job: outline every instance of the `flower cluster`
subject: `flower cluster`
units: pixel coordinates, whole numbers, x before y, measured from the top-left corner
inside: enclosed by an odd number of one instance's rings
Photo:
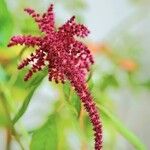
[[[25,10],[35,21],[38,25],[40,30],[44,33],[43,36],[38,37],[34,36],[16,36],[12,37],[8,46],[13,46],[19,44],[27,46],[35,47],[35,52],[31,53],[30,57],[26,58],[19,64],[18,69],[21,69],[25,67],[30,64],[31,66],[28,72],[25,76],[24,80],[27,81],[32,75],[38,71],[42,70],[47,64],[48,68],[48,72],[49,80],[53,80],[57,83],[61,81],[63,84],[66,80],[70,80],[71,83],[80,97],[84,105],[86,110],[89,114],[90,119],[93,125],[95,133],[95,150],[100,150],[102,146],[102,129],[98,113],[96,109],[95,104],[86,86],[85,77],[87,71],[89,71],[90,65],[94,63],[93,58],[91,54],[89,49],[81,42],[76,40],[75,37],[76,36],[84,38],[89,34],[89,30],[85,26],[81,24],[76,24],[74,16],[63,25],[57,29],[55,29],[55,23],[53,9],[53,5],[51,4],[46,13],[42,15],[38,14],[32,9],[27,8]]]

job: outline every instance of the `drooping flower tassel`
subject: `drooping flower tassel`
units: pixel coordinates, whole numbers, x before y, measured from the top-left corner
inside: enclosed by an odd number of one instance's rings
[[[26,75],[25,74],[24,80],[26,81],[30,79],[34,73],[41,71],[47,64],[48,68],[48,72],[49,80],[55,80],[56,83],[60,82],[64,83],[66,79],[70,81],[75,90],[79,96],[85,108],[89,115],[95,134],[95,150],[102,150],[102,127],[96,107],[92,97],[86,85],[85,79],[86,73],[90,70],[90,66],[94,63],[93,58],[91,54],[89,49],[81,42],[76,40],[76,36],[84,38],[89,34],[89,30],[85,26],[81,24],[77,24],[75,21],[75,15],[57,30],[55,28],[55,23],[53,9],[53,4],[48,8],[47,12],[42,15],[38,14],[34,10],[29,8],[25,9],[25,10],[35,21],[38,25],[40,30],[44,33],[43,35],[38,37],[29,35],[30,36],[16,36],[12,37],[8,46],[12,46],[20,44],[29,47],[29,46],[33,47],[37,47],[35,51],[29,57],[25,59],[19,64],[18,69],[22,69],[30,64],[31,67]]]
[[[70,72],[67,73],[67,78],[70,80],[71,84],[74,88],[81,100],[83,104],[85,109],[88,113],[90,120],[93,126],[93,129],[95,133],[94,132],[95,140],[95,150],[101,150],[102,148],[102,127],[98,112],[96,108],[96,105],[90,93],[88,88],[87,88],[85,80],[83,80],[84,78],[79,74],[78,73],[77,69],[76,72],[75,72],[70,69]]]

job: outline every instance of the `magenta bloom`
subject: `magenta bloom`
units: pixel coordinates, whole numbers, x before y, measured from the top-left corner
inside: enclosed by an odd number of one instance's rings
[[[35,19],[38,25],[40,30],[44,33],[43,36],[35,37],[37,36],[13,36],[8,46],[13,46],[19,44],[29,46],[36,47],[35,53],[32,53],[29,57],[25,59],[19,64],[18,69],[21,69],[30,64],[31,68],[25,76],[24,79],[26,82],[32,75],[38,71],[42,70],[48,64],[48,69],[49,81],[54,80],[57,84],[60,80],[63,84],[68,79],[72,85],[79,96],[85,107],[85,108],[89,115],[91,122],[93,125],[93,129],[95,132],[94,137],[95,135],[95,150],[102,150],[102,128],[98,113],[95,104],[91,95],[87,87],[85,77],[88,70],[89,72],[90,65],[94,63],[93,58],[89,50],[83,43],[76,40],[74,36],[78,36],[84,38],[89,34],[89,30],[85,26],[81,24],[76,24],[74,16],[63,25],[57,29],[55,28],[54,24],[54,20],[53,5],[50,5],[46,13],[45,12],[42,16],[31,9],[28,8],[24,10]]]

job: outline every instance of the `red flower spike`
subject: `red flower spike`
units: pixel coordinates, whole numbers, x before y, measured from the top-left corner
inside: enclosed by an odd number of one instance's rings
[[[25,75],[24,80],[26,81],[30,79],[33,74],[43,69],[48,64],[48,71],[49,81],[54,80],[57,84],[60,80],[63,84],[67,78],[79,96],[85,108],[89,115],[93,127],[95,139],[95,150],[102,150],[102,127],[98,113],[95,104],[91,95],[86,85],[85,76],[91,65],[94,63],[93,58],[87,46],[80,42],[75,39],[75,36],[85,37],[89,34],[89,30],[85,26],[81,24],[77,24],[75,21],[75,16],[74,16],[58,29],[58,31],[55,30],[54,21],[53,5],[50,5],[46,13],[45,12],[42,16],[31,9],[27,8],[25,10],[28,14],[32,16],[37,23],[40,29],[45,35],[40,37],[30,36],[16,36],[12,37],[8,46],[13,46],[18,44],[23,45],[30,46],[34,47],[34,46],[38,47],[35,52],[30,55],[30,57],[25,59],[19,64],[18,69],[21,69],[30,64],[31,66],[29,72]]]

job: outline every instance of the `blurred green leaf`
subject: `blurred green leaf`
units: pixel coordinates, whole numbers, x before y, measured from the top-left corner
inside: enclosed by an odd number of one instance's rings
[[[10,37],[11,33],[12,33],[13,25],[12,19],[10,14],[7,8],[7,6],[4,0],[0,0],[0,45],[2,46],[6,46]]]
[[[92,91],[92,90],[94,86],[93,80],[91,79],[88,83],[89,90]]]
[[[13,122],[14,125],[19,119],[20,119],[27,109],[28,106],[33,95],[36,88],[37,87],[33,87],[25,99],[21,107],[18,112],[14,118],[12,122]]]
[[[105,90],[107,88],[111,86],[112,87],[118,87],[119,85],[119,84],[116,78],[113,74],[105,74],[102,79],[100,86],[101,90]]]
[[[77,114],[78,117],[81,110],[81,104],[80,100],[78,96],[75,92],[75,90],[74,92],[72,88],[71,90],[71,84],[70,86],[69,82],[66,82],[63,86],[64,96],[65,94],[65,99],[68,103],[71,108],[73,105],[73,109],[74,107]]]
[[[13,124],[14,124],[20,119],[27,109],[31,99],[36,89],[42,81],[46,75],[47,73],[46,74],[46,69],[42,71],[38,74],[34,76],[35,77],[31,79],[27,85],[28,86],[26,87],[31,89],[29,93],[25,99],[21,107],[16,115],[13,120]]]
[[[34,86],[39,86],[39,85],[44,78],[46,77],[47,73],[47,69],[45,69],[35,74],[34,73],[32,77],[29,81],[25,82],[24,79],[24,77],[28,70],[29,69],[23,69],[21,72],[20,70],[17,78],[15,82],[15,86],[17,86],[19,88],[28,90],[29,89],[33,87]]]
[[[3,126],[9,125],[8,124],[8,120],[6,116],[7,115],[3,115],[5,114],[1,111],[0,112],[0,127]]]
[[[71,103],[76,109],[79,117],[79,114],[81,110],[81,103],[79,98],[75,92],[73,92],[71,98]]]
[[[87,79],[86,82],[88,85],[89,90],[92,91],[92,90],[94,86],[93,79],[92,80],[93,71],[93,67],[90,71]]]
[[[67,83],[66,81],[64,85],[63,83],[63,91],[66,99],[68,99],[71,91],[70,84],[68,80]]]
[[[34,86],[38,86],[44,78],[44,76],[45,78],[48,73],[46,72],[48,72],[46,67],[45,69],[41,71],[36,74],[34,74],[32,78],[27,82],[26,83],[26,88],[29,88]]]
[[[32,18],[28,17],[24,19],[22,25],[21,30],[22,28],[22,33],[27,34],[41,34],[41,32],[39,30],[37,25]]]
[[[6,73],[2,66],[0,64],[0,83],[6,81]]]
[[[57,133],[57,126],[56,115],[51,115],[46,123],[38,130],[36,130],[32,137],[32,139],[30,147],[31,150],[56,150],[57,148],[58,142],[57,138],[58,140]]]
[[[92,125],[90,121],[89,116],[85,115],[87,116],[83,117],[84,129],[84,134],[87,140],[90,141],[91,141],[91,140],[93,137]]]
[[[88,77],[86,81],[88,83],[91,79],[93,74],[93,70],[91,68],[91,72],[90,70]]]
[[[103,106],[101,105],[99,106],[98,106],[100,110],[102,115],[106,116],[111,122],[111,123],[117,131],[129,141],[137,150],[146,150],[146,148],[144,144],[139,140],[137,136],[136,136],[128,129],[127,129],[121,121],[107,109]]]

